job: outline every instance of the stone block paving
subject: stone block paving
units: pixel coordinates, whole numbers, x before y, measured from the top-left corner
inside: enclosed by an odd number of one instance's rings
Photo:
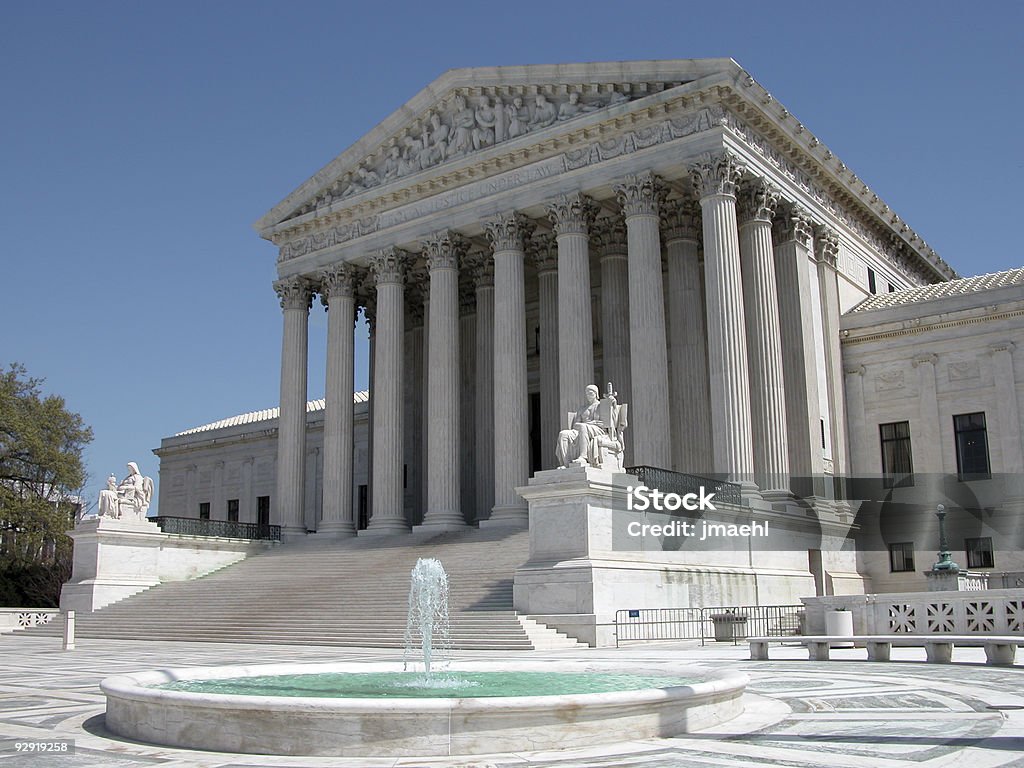
[[[104,699],[97,685],[103,677],[154,668],[245,663],[394,660],[402,654],[372,649],[95,640],[80,641],[76,651],[63,652],[57,639],[0,635],[0,768],[131,768],[154,765],[163,768],[514,768],[762,768],[769,765],[790,768],[934,768],[950,766],[1024,768],[1024,666],[998,668],[985,666],[982,649],[957,649],[958,664],[925,664],[923,649],[893,649],[893,663],[864,662],[864,650],[834,650],[831,662],[808,662],[803,647],[774,649],[771,662],[748,661],[746,646],[677,644],[637,645],[620,649],[532,652],[521,657],[536,659],[580,658],[637,663],[677,675],[686,667],[739,669],[751,677],[743,716],[710,730],[675,738],[601,745],[588,749],[449,758],[332,758],[238,755],[175,749],[126,741],[104,731]],[[75,754],[23,754],[13,748],[18,740],[44,742],[74,740]],[[457,652],[456,659],[508,658],[507,652]]]

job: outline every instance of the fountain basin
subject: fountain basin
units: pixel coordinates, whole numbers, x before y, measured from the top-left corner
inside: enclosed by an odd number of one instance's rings
[[[346,663],[314,665],[306,664],[178,668],[107,678],[100,685],[107,699],[106,726],[113,733],[131,739],[175,747],[256,754],[340,756],[444,756],[576,747],[644,738],[673,736],[717,725],[740,714],[747,677],[737,673],[684,672],[686,678],[701,678],[689,684],[604,693],[480,698],[329,698],[232,695],[167,690],[151,687],[181,680],[207,680],[259,676],[401,671],[401,663]],[[517,663],[500,664],[501,671],[581,672],[585,671],[680,676],[678,671],[650,665],[597,664],[588,662]],[[451,671],[481,672],[496,669],[494,663],[466,662],[451,665]]]

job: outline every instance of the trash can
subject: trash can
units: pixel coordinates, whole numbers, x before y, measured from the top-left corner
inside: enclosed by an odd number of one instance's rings
[[[728,613],[711,614],[714,630],[714,638],[716,642],[734,642],[747,636],[746,627],[748,617],[744,615],[726,612]]]
[[[848,610],[830,610],[825,612],[826,635],[851,636],[854,634],[853,621],[853,613]],[[839,643],[831,643],[829,647],[836,648],[850,648],[855,646],[852,642],[841,642]]]

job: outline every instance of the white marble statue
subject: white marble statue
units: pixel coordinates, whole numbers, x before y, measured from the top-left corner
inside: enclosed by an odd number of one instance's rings
[[[142,475],[136,463],[131,461],[127,465],[129,474],[117,484],[114,474],[107,478],[107,488],[100,492],[98,507],[99,516],[127,520],[145,520],[154,490],[154,484],[152,478]]]
[[[532,131],[542,129],[551,125],[556,121],[558,112],[556,106],[547,100],[543,94],[538,94],[535,98],[535,106],[533,114],[528,125],[528,130]]]
[[[621,471],[623,467],[623,432],[627,425],[627,405],[618,403],[610,382],[605,396],[601,399],[598,386],[592,384],[587,386],[585,393],[586,401],[575,414],[568,413],[570,428],[560,431],[556,448],[556,457],[561,467],[588,466],[614,471]]]

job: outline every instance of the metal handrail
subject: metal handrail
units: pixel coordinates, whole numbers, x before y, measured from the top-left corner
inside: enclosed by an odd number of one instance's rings
[[[196,536],[233,538],[277,541],[281,541],[281,526],[252,523],[167,516],[155,516],[148,520],[158,525],[165,533]]]
[[[623,468],[626,473],[636,476],[642,485],[667,493],[675,493],[681,496],[690,493],[698,493],[702,487],[708,491],[713,491],[716,501],[739,506],[742,502],[741,487],[737,484],[718,479],[688,474],[651,466],[642,465]]]
[[[804,605],[713,606],[698,608],[622,609],[615,612],[616,647],[623,641],[700,640],[703,646],[709,639],[730,641],[735,645],[752,636],[788,637],[802,634],[804,622]]]

